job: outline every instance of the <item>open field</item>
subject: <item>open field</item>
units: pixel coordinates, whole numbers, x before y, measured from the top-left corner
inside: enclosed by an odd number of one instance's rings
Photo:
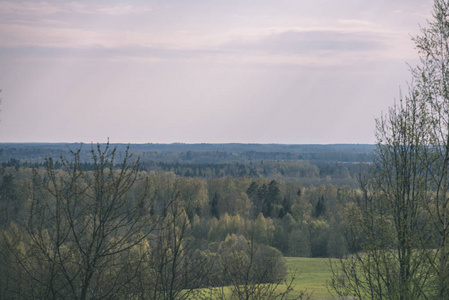
[[[326,286],[326,282],[330,280],[331,274],[329,267],[329,258],[310,258],[290,257],[286,257],[289,272],[296,272],[297,274],[294,282],[295,286],[295,290],[307,290],[312,293],[312,299],[332,299],[332,296],[329,292]],[[294,291],[291,295],[295,295]]]
[[[287,298],[292,299],[298,296],[300,290],[306,290],[312,294],[311,300],[329,300],[333,299],[326,286],[326,282],[331,279],[331,273],[329,267],[329,258],[312,258],[290,257],[286,257],[287,265],[289,272],[289,276],[292,276],[296,271],[296,277],[294,281],[294,291]],[[229,291],[225,286],[224,291],[228,298],[230,296]],[[282,284],[279,288],[285,288]]]

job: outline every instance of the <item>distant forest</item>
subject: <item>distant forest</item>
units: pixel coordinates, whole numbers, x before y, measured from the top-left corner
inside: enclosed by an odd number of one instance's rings
[[[48,298],[48,293],[54,293],[55,299],[62,295],[85,295],[93,281],[102,288],[88,292],[100,299],[107,298],[104,293],[135,295],[137,299],[181,299],[199,291],[199,287],[235,286],[239,290],[244,282],[284,284],[287,269],[282,256],[311,257],[340,257],[360,249],[360,243],[348,246],[344,241],[348,232],[346,223],[353,204],[361,198],[359,179],[371,169],[374,145],[178,144],[131,144],[61,144],[1,144],[0,163],[0,264],[4,266],[0,281],[0,298],[9,299],[18,293],[29,298]],[[111,284],[112,278],[122,278],[121,284]],[[31,277],[34,284],[24,288]],[[243,270],[249,278],[243,280]],[[277,293],[274,287],[269,293]]]
[[[178,176],[184,177],[217,178],[229,176],[235,178],[244,176],[254,178],[260,177],[290,181],[298,180],[305,186],[325,184],[348,185],[352,187],[358,187],[358,175],[365,173],[371,161],[375,145],[362,144],[301,145],[264,144],[133,144],[129,145],[129,150],[133,155],[132,159],[140,159],[141,171],[171,172]],[[71,151],[80,151],[80,156],[86,170],[90,169],[92,144],[70,143],[24,143],[22,144],[1,144],[2,151],[0,155],[0,161],[4,167],[42,167],[45,163],[45,159],[50,155],[56,162],[55,167],[59,169],[58,157],[71,157]],[[117,151],[117,157],[121,159],[128,145],[124,144],[111,144]]]

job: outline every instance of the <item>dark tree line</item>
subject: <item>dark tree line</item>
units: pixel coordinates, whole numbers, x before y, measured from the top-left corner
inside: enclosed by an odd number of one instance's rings
[[[259,161],[255,162],[203,163],[168,162],[146,161],[139,164],[141,170],[149,172],[171,172],[178,176],[196,178],[217,178],[230,177],[234,178],[243,177],[249,177],[254,178],[263,177],[272,179],[289,181],[294,180],[299,181],[305,186],[326,184],[358,186],[358,176],[362,173],[366,173],[369,168],[369,164],[357,163],[324,162],[278,161]],[[17,169],[21,167],[37,168],[41,168],[45,166],[45,162],[39,163],[33,163],[26,161],[20,161],[16,159],[11,159],[2,163],[3,168],[13,167]],[[84,170],[93,170],[93,164],[90,162],[80,162]],[[56,158],[54,164],[55,169],[62,169],[62,163]],[[121,167],[116,164],[115,168]]]

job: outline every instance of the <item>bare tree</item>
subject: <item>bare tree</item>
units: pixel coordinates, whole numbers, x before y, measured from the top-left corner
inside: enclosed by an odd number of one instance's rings
[[[434,0],[433,18],[422,31],[422,35],[414,39],[421,58],[421,64],[412,70],[413,80],[409,95],[404,101],[390,109],[388,113],[377,122],[378,149],[374,167],[362,201],[351,211],[354,216],[350,222],[353,232],[360,233],[361,252],[354,254],[347,259],[341,261],[339,272],[335,272],[332,284],[339,295],[350,294],[360,299],[368,296],[374,299],[427,299],[433,297],[440,299],[449,299],[449,71],[449,2],[445,0]]]
[[[427,169],[429,173],[429,189],[426,195],[426,209],[432,217],[431,222],[435,229],[436,250],[435,255],[430,260],[438,286],[438,298],[443,299],[449,299],[449,174],[449,68],[449,2],[445,0],[434,0],[433,20],[428,22],[428,26],[422,29],[422,34],[414,39],[421,58],[421,64],[412,71],[417,87],[417,92],[423,107],[426,108],[429,127],[427,131],[428,143],[426,158]]]
[[[138,171],[139,163],[130,161],[131,157],[127,150],[121,163],[117,166],[115,159],[116,149],[111,149],[108,144],[103,148],[99,145],[91,150],[93,171],[83,171],[79,151],[73,153],[72,160],[61,158],[63,170],[56,170],[52,158],[47,158],[47,167],[45,171],[35,170],[33,188],[28,220],[24,226],[26,232],[19,236],[12,231],[8,238],[8,245],[21,267],[32,280],[27,298],[64,299],[115,299],[124,294],[132,295],[135,291],[127,291],[136,275],[140,264],[136,264],[135,249],[145,244],[147,237],[154,231],[159,220],[150,215],[151,200],[148,195],[148,187],[145,177]],[[142,185],[141,194],[137,194],[131,189],[137,185]]]
[[[386,115],[377,121],[377,151],[369,178],[361,181],[362,196],[358,202],[346,209],[347,228],[352,235],[347,235],[350,246],[357,242],[360,250],[341,260],[334,268],[334,277],[331,285],[340,297],[350,295],[360,299],[368,298],[375,299],[427,299],[430,291],[426,286],[429,282],[430,275],[428,265],[428,258],[432,252],[428,226],[429,216],[424,209],[424,196],[428,188],[428,172],[425,164],[427,119],[413,91],[407,100],[391,108]]]

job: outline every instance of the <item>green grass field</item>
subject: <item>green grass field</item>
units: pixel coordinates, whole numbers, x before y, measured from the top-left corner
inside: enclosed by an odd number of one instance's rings
[[[295,291],[300,290],[306,290],[312,293],[312,299],[333,299],[326,286],[326,282],[330,280],[331,276],[331,272],[329,266],[329,258],[309,258],[287,257],[286,260],[289,273],[296,272],[296,277],[294,283],[296,289],[292,293],[293,297],[295,295]]]
[[[294,290],[290,293],[289,298],[292,299],[298,296],[300,290],[307,290],[308,294],[312,293],[311,299],[316,300],[328,300],[332,299],[332,295],[328,291],[325,283],[331,279],[331,272],[329,266],[329,258],[308,258],[286,257],[286,260],[289,274],[287,279],[291,279],[292,274],[296,274],[294,282]],[[224,289],[225,294],[229,297],[229,290],[226,286]],[[281,285],[278,287],[285,290],[285,286]],[[194,299],[193,297],[188,299]],[[217,298],[212,298],[213,299],[219,299]]]

